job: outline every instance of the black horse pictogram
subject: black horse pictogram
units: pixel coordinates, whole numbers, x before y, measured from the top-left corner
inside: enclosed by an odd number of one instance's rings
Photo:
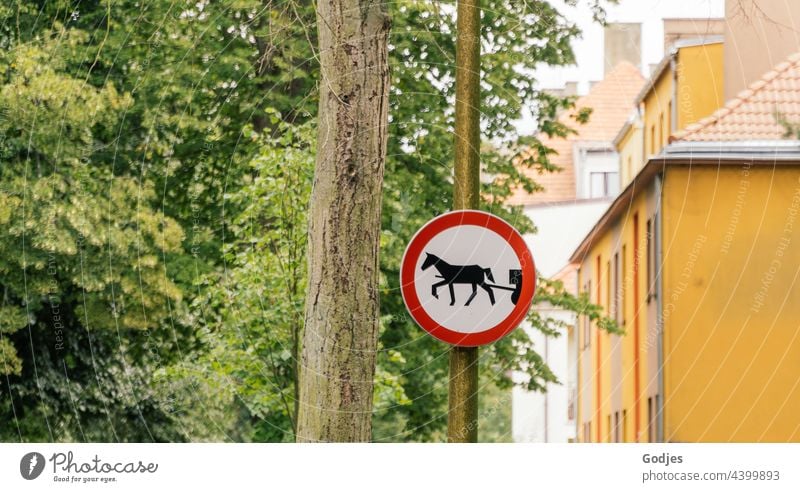
[[[454,284],[472,284],[472,293],[465,304],[467,307],[477,294],[478,285],[488,293],[491,304],[495,305],[495,299],[491,284],[486,284],[486,279],[494,283],[494,279],[490,268],[484,268],[478,265],[451,265],[440,258],[430,253],[426,253],[426,257],[421,267],[423,271],[432,266],[439,272],[438,277],[444,279],[432,285],[432,295],[438,299],[437,289],[442,286],[448,285],[451,299],[450,306],[455,304]]]
[[[432,266],[440,273],[436,276],[443,280],[432,285],[432,295],[438,299],[437,288],[448,284],[451,300],[450,304],[452,307],[455,303],[454,284],[472,284],[472,293],[465,305],[469,305],[476,295],[478,285],[488,293],[492,305],[496,304],[492,289],[500,289],[512,292],[510,299],[515,306],[518,302],[522,288],[522,270],[516,269],[509,270],[509,282],[515,287],[510,287],[487,283],[486,279],[495,282],[490,268],[484,268],[478,265],[451,265],[440,258],[430,253],[426,253],[426,257],[421,268],[423,271]]]

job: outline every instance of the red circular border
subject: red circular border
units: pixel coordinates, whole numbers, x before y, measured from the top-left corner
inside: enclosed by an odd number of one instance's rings
[[[402,258],[400,274],[401,293],[408,312],[417,324],[437,339],[453,345],[467,347],[485,345],[496,341],[508,334],[522,322],[529,311],[536,285],[535,265],[531,253],[522,237],[516,229],[501,218],[486,212],[471,210],[460,210],[446,213],[436,217],[424,225],[412,238]],[[418,259],[424,248],[436,235],[449,228],[464,225],[471,225],[488,228],[499,235],[509,243],[520,261],[523,283],[518,301],[511,313],[502,321],[490,329],[475,333],[463,333],[451,330],[439,324],[429,316],[422,306],[414,286],[414,272]]]

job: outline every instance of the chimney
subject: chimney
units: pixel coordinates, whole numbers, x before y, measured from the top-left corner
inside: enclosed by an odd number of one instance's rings
[[[626,61],[641,69],[641,23],[608,23],[604,30],[604,75],[609,72],[621,62]]]

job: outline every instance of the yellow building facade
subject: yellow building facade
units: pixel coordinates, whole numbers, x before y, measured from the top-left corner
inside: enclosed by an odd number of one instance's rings
[[[643,140],[644,134],[640,111],[636,109],[613,141],[613,144],[619,154],[620,164],[620,184],[623,188],[629,184],[635,175],[641,168],[644,162],[644,144]]]
[[[786,131],[775,117],[774,100],[800,102],[800,58],[779,66],[738,97],[717,111],[722,92],[721,44],[679,47],[655,74],[640,97],[639,110],[616,138],[625,188],[572,255],[571,261],[578,265],[578,288],[624,329],[624,335],[606,334],[582,315],[578,331],[578,440],[584,442],[771,442],[800,441],[800,316],[800,249],[795,247],[800,238],[800,141],[784,139]],[[638,167],[626,172],[626,156],[643,156]],[[800,120],[800,110],[791,105],[783,116]]]
[[[724,53],[722,39],[715,37],[706,39],[679,42],[668,56],[655,68],[651,77],[636,99],[637,109],[615,139],[614,143],[620,155],[620,168],[621,186],[625,187],[649,159],[657,155],[675,133],[711,114],[723,105],[724,82],[723,77],[723,67]]]
[[[600,330],[583,315],[580,320],[579,346],[578,403],[579,440],[586,442],[632,442],[644,440],[648,432],[656,432],[647,425],[654,417],[655,400],[659,395],[657,351],[647,328],[654,325],[655,310],[650,308],[648,277],[654,276],[654,262],[648,260],[647,251],[654,247],[651,239],[657,219],[655,193],[626,191],[628,198],[624,203],[618,199],[613,205],[613,214],[606,214],[590,243],[584,242],[571,260],[579,264],[578,279],[579,290],[587,293],[592,302],[603,306],[606,315],[615,319],[625,331],[625,335],[610,334]]]

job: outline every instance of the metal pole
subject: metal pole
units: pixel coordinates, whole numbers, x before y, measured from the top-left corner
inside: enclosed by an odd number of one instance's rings
[[[480,0],[458,0],[457,16],[456,71],[455,143],[455,163],[453,209],[479,209],[480,199],[480,160],[479,156],[480,142],[479,114],[480,104]],[[453,347],[450,352],[449,365],[450,376],[449,385],[448,442],[477,442],[478,386],[478,347]]]

